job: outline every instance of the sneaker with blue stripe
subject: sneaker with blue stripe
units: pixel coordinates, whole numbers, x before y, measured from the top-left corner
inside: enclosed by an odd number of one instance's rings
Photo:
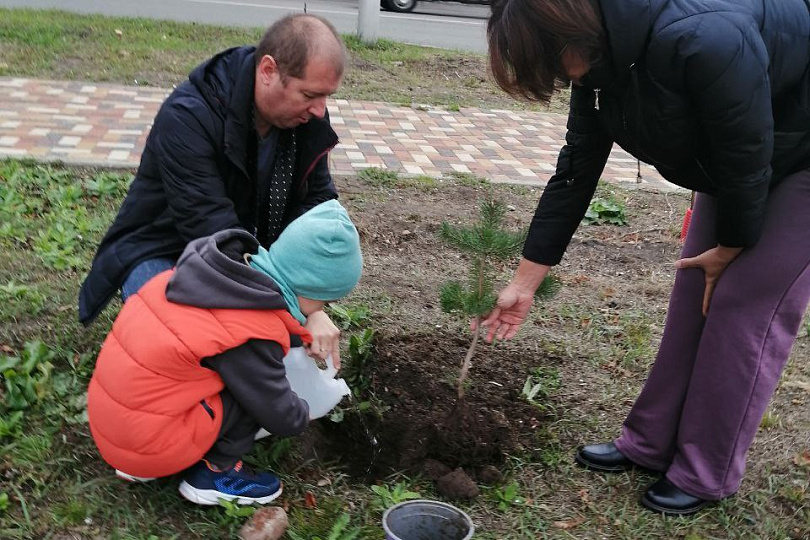
[[[282,484],[278,477],[270,473],[255,473],[246,468],[241,460],[228,470],[218,470],[206,460],[202,460],[186,471],[184,478],[179,487],[180,494],[193,503],[204,505],[217,505],[221,499],[243,505],[254,504],[265,504],[277,498],[282,492]]]

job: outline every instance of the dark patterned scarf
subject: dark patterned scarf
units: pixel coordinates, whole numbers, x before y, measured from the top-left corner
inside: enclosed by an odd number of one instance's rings
[[[257,214],[261,218],[257,220],[258,228],[256,236],[261,245],[268,247],[272,244],[282,231],[284,214],[289,194],[294,169],[297,143],[295,129],[280,132],[276,147],[271,176],[267,206],[263,209],[259,208]]]

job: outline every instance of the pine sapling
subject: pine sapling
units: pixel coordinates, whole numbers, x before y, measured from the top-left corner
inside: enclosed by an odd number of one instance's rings
[[[474,321],[474,330],[471,344],[462,363],[458,383],[458,399],[464,398],[464,383],[467,377],[480,335],[482,316],[488,313],[494,308],[497,298],[493,286],[495,269],[492,263],[510,259],[519,253],[526,237],[526,232],[511,232],[503,228],[503,221],[506,210],[505,204],[491,196],[480,203],[480,216],[478,222],[471,227],[455,226],[442,222],[441,236],[447,242],[470,255],[469,279],[466,285],[456,281],[449,282],[442,287],[440,300],[442,309],[447,313],[454,312]]]

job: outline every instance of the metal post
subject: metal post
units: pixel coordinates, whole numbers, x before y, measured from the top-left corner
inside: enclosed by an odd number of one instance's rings
[[[359,0],[358,25],[357,35],[363,43],[371,43],[376,42],[379,36],[379,22],[380,0]]]

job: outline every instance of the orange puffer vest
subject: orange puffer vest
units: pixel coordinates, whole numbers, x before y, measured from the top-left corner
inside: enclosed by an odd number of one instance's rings
[[[290,345],[290,333],[299,334],[306,342],[311,339],[306,330],[286,310],[208,309],[173,303],[166,299],[165,290],[174,270],[169,270],[156,276],[126,302],[103,345],[88,389],[87,404],[91,433],[102,457],[113,467],[135,476],[160,477],[177,473],[199,461],[215,442],[222,422],[223,410],[219,394],[225,386],[217,373],[200,365],[200,361],[241,345],[251,339],[271,340],[280,344],[286,354]]]

